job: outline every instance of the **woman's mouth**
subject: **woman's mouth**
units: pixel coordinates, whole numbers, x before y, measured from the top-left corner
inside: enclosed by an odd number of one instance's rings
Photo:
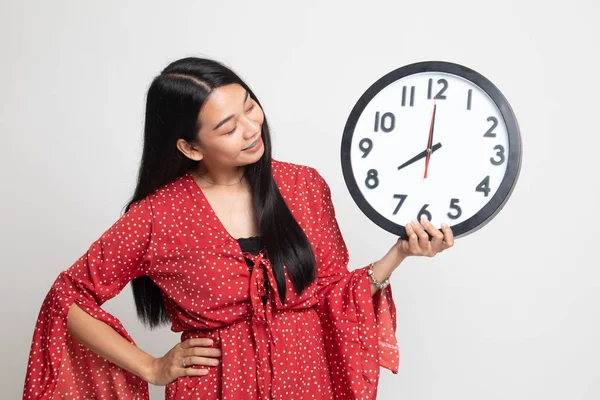
[[[256,141],[246,148],[242,150],[244,150],[244,151],[252,149],[257,146],[260,142],[261,138],[259,137]]]

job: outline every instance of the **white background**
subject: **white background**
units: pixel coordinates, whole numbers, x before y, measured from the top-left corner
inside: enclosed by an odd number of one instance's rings
[[[434,400],[526,399],[567,400],[600,398],[600,265],[597,255],[599,189],[598,166],[600,92],[598,2],[593,0],[561,2],[511,0],[491,2],[459,0],[345,2],[341,1],[265,2],[5,1],[0,2],[0,105],[2,209],[0,235],[2,316],[0,385],[3,399],[20,398],[32,332],[41,302],[58,272],[70,266],[119,216],[134,188],[141,147],[145,93],[153,77],[171,61],[189,55],[213,57],[228,64],[248,82],[262,102],[273,129],[276,158],[317,167],[330,184],[340,224],[351,254],[351,269],[381,258],[396,239],[370,222],[354,204],[343,182],[339,157],[341,135],[348,114],[364,90],[384,74],[400,66],[421,60],[444,60],[466,65],[491,79],[508,98],[519,121],[523,138],[524,158],[519,182],[508,204],[492,222],[473,235],[459,239],[453,249],[432,259],[409,259],[393,274],[392,283],[397,306],[401,367],[398,376],[383,370],[379,399]],[[180,339],[167,328],[150,333],[135,318],[130,287],[105,306],[120,318],[141,348],[159,357]],[[152,388],[152,398],[162,399],[163,388]]]

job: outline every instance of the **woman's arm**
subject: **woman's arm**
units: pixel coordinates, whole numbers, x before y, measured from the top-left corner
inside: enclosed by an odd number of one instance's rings
[[[151,367],[154,358],[130,342],[105,323],[91,316],[74,303],[68,312],[67,331],[71,336],[88,348],[100,356],[149,382],[153,382]]]
[[[96,354],[152,384],[157,385],[166,385],[181,376],[202,376],[208,373],[207,368],[197,369],[192,366],[214,366],[219,365],[220,349],[208,347],[213,344],[212,340],[207,338],[194,338],[178,344],[174,347],[163,357],[156,358],[148,354],[130,342],[105,323],[89,315],[74,303],[68,312],[67,330],[70,335]],[[182,367],[184,358],[186,362],[186,368]]]
[[[218,357],[219,349],[198,347],[213,344],[196,340],[179,343],[163,357],[155,358],[140,350],[119,321],[101,308],[102,304],[115,296],[131,281],[151,272],[153,263],[153,242],[154,230],[152,205],[148,198],[132,205],[128,211],[93,243],[86,252],[70,267],[59,274],[42,303],[33,335],[23,393],[23,399],[76,398],[103,398],[109,393],[116,399],[134,398],[148,399],[148,382],[158,385],[164,385],[183,375],[201,375],[206,373],[204,369],[194,368],[198,365],[216,365],[206,357]]]
[[[406,225],[406,229],[408,240],[399,238],[385,256],[380,260],[373,264],[373,269],[374,277],[377,282],[384,282],[407,256],[422,256],[433,257],[438,253],[453,246],[454,242],[453,234],[450,227],[446,224],[442,224],[442,231],[438,230],[428,219],[423,218],[420,224],[416,221],[412,221]],[[370,284],[371,292],[373,296],[379,290],[374,284]],[[432,237],[431,241],[428,236]]]

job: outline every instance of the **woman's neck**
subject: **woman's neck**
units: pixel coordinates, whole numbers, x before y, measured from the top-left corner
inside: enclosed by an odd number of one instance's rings
[[[194,172],[201,183],[205,186],[237,186],[243,183],[244,171],[244,167],[237,167],[230,169],[222,169],[220,170],[216,168],[208,169],[205,165],[200,165]]]

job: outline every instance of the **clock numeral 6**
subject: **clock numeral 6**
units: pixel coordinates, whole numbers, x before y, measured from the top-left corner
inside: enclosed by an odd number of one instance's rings
[[[368,171],[366,181],[365,179],[365,184],[367,188],[372,189],[376,188],[379,184],[378,174],[378,170],[372,169]]]
[[[371,151],[373,147],[373,143],[371,139],[367,138],[363,138],[359,143],[359,147],[362,152],[363,150],[363,155],[360,157],[365,158],[366,158]]]
[[[493,157],[490,158],[490,162],[495,166],[498,166],[504,163],[505,159],[505,150],[503,146],[501,145],[496,145],[493,150],[497,150],[496,156],[497,156],[501,159],[497,160]]]
[[[430,221],[432,220],[432,216],[430,212],[426,210],[428,209],[426,208],[430,205],[429,204],[425,204],[420,210],[417,216],[417,221],[420,221],[422,216],[426,216],[426,218]]]
[[[478,185],[475,190],[479,192],[485,193],[484,194],[484,195],[486,198],[489,194],[491,190],[489,187],[489,181],[490,177],[488,176],[486,176]]]
[[[384,113],[380,118],[380,112],[376,112],[375,116],[374,131],[378,132],[380,128],[383,132],[390,132],[394,129],[395,125],[395,117],[393,113],[389,112]]]
[[[459,201],[459,199],[453,198],[450,203],[450,208],[456,211],[456,213],[454,214],[450,212],[447,213],[447,216],[451,219],[458,219],[462,214],[462,210],[460,206],[458,205]]]
[[[393,212],[393,215],[397,215],[398,212],[407,197],[407,195],[399,194],[394,194],[393,198],[395,199],[399,199],[399,200],[398,204]]]

